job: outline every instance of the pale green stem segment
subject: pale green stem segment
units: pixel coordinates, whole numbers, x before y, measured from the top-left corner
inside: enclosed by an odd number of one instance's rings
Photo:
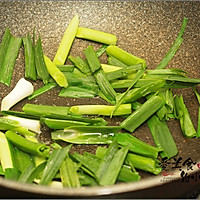
[[[66,60],[70,50],[73,42],[75,38],[78,29],[79,23],[79,16],[77,15],[75,15],[70,22],[67,28],[66,29],[62,39],[55,56],[53,62],[56,65],[62,65],[64,64]]]
[[[0,159],[3,170],[4,172],[6,168],[12,168],[14,167],[13,164],[12,154],[10,150],[9,144],[7,138],[6,138],[4,133],[2,132],[0,132]]]
[[[97,42],[109,45],[111,44],[115,45],[117,41],[117,37],[115,35],[111,34],[96,30],[83,27],[79,27],[77,32],[76,37],[79,38],[85,39]]]
[[[129,65],[134,65],[138,64],[143,63],[143,66],[147,65],[145,64],[145,60],[144,60],[129,53],[125,51],[117,46],[113,45],[111,45],[107,47],[106,52],[109,56],[112,56],[116,58],[125,64],[131,66]]]
[[[92,115],[99,115],[110,116],[115,108],[115,106],[103,105],[79,105],[75,106],[72,106],[70,110],[71,113],[83,115],[83,114]],[[131,109],[131,104],[121,104],[116,110],[113,114],[113,116],[124,115],[131,114],[132,110]]]
[[[60,87],[64,87],[67,88],[68,86],[68,82],[66,77],[56,66],[48,57],[44,55],[44,59],[47,69],[49,73],[56,82]]]

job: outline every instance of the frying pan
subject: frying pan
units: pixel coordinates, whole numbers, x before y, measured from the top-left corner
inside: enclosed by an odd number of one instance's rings
[[[178,33],[184,16],[188,18],[188,24],[183,37],[184,41],[173,59],[167,67],[180,68],[189,72],[189,77],[196,78],[200,78],[199,72],[200,54],[200,23],[199,19],[200,13],[200,9],[199,2],[191,1],[154,1],[64,1],[0,1],[0,37],[1,39],[6,27],[10,28],[12,34],[18,36],[23,36],[32,31],[35,26],[36,34],[41,34],[44,53],[52,59],[54,56],[67,25],[74,15],[78,14],[80,18],[80,26],[91,28],[114,34],[118,37],[117,45],[122,48],[131,53],[146,60],[149,69],[154,69],[164,56],[172,44]],[[198,163],[200,163],[200,144],[199,139],[194,138],[190,139],[183,137],[180,127],[179,122],[175,120],[169,120],[168,125],[179,151],[178,155],[167,162],[167,167],[170,169],[167,174],[162,173],[157,176],[153,176],[147,173],[139,172],[142,177],[140,182],[132,183],[122,183],[111,186],[97,187],[85,187],[77,189],[62,189],[18,183],[0,178],[0,193],[2,198],[6,197],[23,198],[130,198],[195,198],[198,194],[200,182]],[[30,103],[52,105],[70,105],[85,104],[86,99],[78,99],[58,97],[59,88],[55,88],[28,102]],[[12,90],[18,80],[24,76],[24,53],[21,47],[16,63],[13,76],[10,87],[0,84],[0,100]],[[183,95],[184,100],[191,115],[195,128],[197,128],[198,104],[197,100],[194,95],[191,88],[176,90],[175,93]],[[90,44],[97,48],[99,44],[84,40],[76,39],[70,52],[74,56],[83,56],[83,50]],[[154,145],[154,143],[146,123],[145,123],[135,131],[133,135],[150,144]],[[94,145],[74,145],[72,150],[81,152],[85,151],[94,152],[97,147]],[[88,104],[104,104],[105,102],[99,98],[87,99]],[[25,99],[13,107],[12,110],[20,111],[22,106],[29,101]],[[45,133],[39,137],[44,142],[48,144],[50,140],[49,133]],[[186,160],[193,161],[192,169],[187,169]],[[37,81],[33,83],[35,90],[42,85],[41,81]],[[109,123],[116,124],[120,120],[114,117]],[[173,169],[179,159],[181,168]],[[184,171],[189,176],[181,177],[181,171]],[[101,56],[101,62],[105,62],[107,57]]]

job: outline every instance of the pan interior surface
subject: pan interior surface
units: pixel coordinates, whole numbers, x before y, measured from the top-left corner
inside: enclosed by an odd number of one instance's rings
[[[41,34],[44,54],[53,59],[64,32],[69,22],[76,13],[80,18],[80,26],[86,27],[102,31],[116,35],[118,39],[117,45],[136,56],[146,60],[148,69],[154,69],[166,54],[179,32],[182,21],[184,17],[188,17],[188,24],[183,37],[184,41],[172,60],[168,65],[169,68],[179,68],[188,72],[191,78],[200,78],[200,70],[199,66],[200,60],[200,41],[199,37],[200,29],[199,17],[200,15],[199,2],[191,1],[163,2],[155,1],[45,1],[0,1],[0,37],[1,39],[7,26],[13,35],[22,37],[29,32],[32,33],[34,26],[37,34]],[[196,166],[200,161],[199,157],[200,153],[200,143],[198,138],[185,138],[182,134],[179,122],[175,120],[168,120],[168,126],[177,145],[179,152],[177,156],[169,160],[167,164],[168,172],[169,176],[162,174],[158,176],[153,176],[147,173],[141,172],[141,181],[136,183],[122,183],[111,186],[99,187],[85,187],[77,189],[66,189],[48,188],[44,186],[39,186],[16,183],[16,182],[0,179],[0,186],[11,189],[38,194],[60,197],[75,196],[84,197],[117,195],[120,193],[130,193],[134,199],[134,192],[141,191],[136,197],[143,198],[142,190],[159,186],[165,187],[166,183],[176,182],[177,187],[184,188],[191,183],[190,189],[195,186],[199,185],[199,170]],[[99,98],[78,99],[58,97],[58,88],[53,89],[29,101],[25,99],[14,106],[11,110],[20,111],[25,103],[29,103],[49,105],[66,106],[80,105],[86,102],[89,104],[105,104],[106,102]],[[24,76],[24,53],[21,48],[17,59],[10,87],[0,84],[0,101],[13,89],[18,80]],[[198,118],[198,102],[191,88],[174,90],[176,94],[182,94],[186,105],[191,115],[195,128],[197,128]],[[77,39],[74,42],[69,54],[84,57],[83,51],[88,45],[92,45],[97,49],[101,44],[85,40]],[[134,131],[133,135],[145,142],[154,145],[153,139],[146,123]],[[72,151],[77,151],[81,153],[85,151],[94,153],[98,145],[73,145]],[[40,136],[40,140],[48,144],[51,142],[49,132],[45,133]],[[189,159],[197,164],[188,172],[187,167],[183,162]],[[114,117],[111,119],[107,117],[109,124],[114,125],[119,124],[121,119]],[[180,174],[184,171],[187,172],[191,179],[187,182]],[[33,83],[35,90],[43,85],[40,80]],[[104,55],[100,58],[102,63],[107,61]],[[168,195],[162,193],[162,189],[159,188],[161,197]],[[198,179],[191,178],[194,173]],[[179,160],[179,167],[176,166]],[[177,191],[177,195],[181,195]]]

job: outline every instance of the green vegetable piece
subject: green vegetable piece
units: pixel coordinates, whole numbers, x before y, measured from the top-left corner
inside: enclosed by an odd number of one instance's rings
[[[116,104],[114,109],[111,115],[112,117],[113,115],[122,103],[126,101],[125,100],[130,90],[136,83],[139,79],[144,73],[144,69],[140,69],[142,70],[138,70],[138,71],[134,79],[133,79],[131,84],[127,90],[122,94],[117,96],[116,100]]]
[[[106,76],[106,75],[102,69],[100,69],[94,73],[94,76],[97,83],[101,91],[106,97],[108,99],[111,101],[115,101],[116,97],[116,93],[114,89],[112,87],[107,77]]]
[[[1,111],[1,115],[5,116],[9,115],[19,117],[31,119],[37,119],[37,120],[41,118],[39,116],[35,116],[30,114],[31,115],[24,113],[26,112],[22,112],[7,110],[9,111]]]
[[[153,92],[156,92],[165,85],[165,80],[157,80],[152,83],[150,83],[139,88],[134,88],[128,91],[126,95],[123,100],[123,103],[130,103],[135,101]]]
[[[163,59],[156,68],[157,69],[161,69],[165,68],[170,61],[174,56],[176,52],[180,46],[183,41],[183,39],[181,38],[183,34],[187,24],[188,19],[185,16],[182,23],[181,29],[176,39],[167,53]]]
[[[113,111],[115,107],[116,106],[102,105],[76,105],[78,106],[73,106],[70,108],[70,112],[75,114],[86,115],[99,115],[110,116]],[[131,104],[121,104],[114,113],[113,115],[116,116],[120,115],[124,115],[131,114],[132,110],[131,109]]]
[[[79,57],[76,57],[76,58],[71,55],[69,55],[68,58],[81,72],[87,75],[90,75],[91,73],[88,63]]]
[[[136,64],[138,65],[128,66],[123,68],[110,72],[106,73],[106,75],[109,81],[116,80],[114,79],[122,78],[126,76],[131,73],[136,72],[142,68],[142,64]]]
[[[52,180],[53,179],[60,168],[68,153],[71,147],[71,145],[68,146],[62,149],[57,149],[53,150],[53,151],[50,155],[42,175],[40,180],[39,185],[48,185]]]
[[[146,73],[152,75],[175,75],[183,77],[187,77],[185,75],[187,72],[183,70],[174,68],[170,68],[172,69],[158,69],[150,70],[146,70]]]
[[[2,66],[4,59],[6,55],[7,50],[10,42],[10,40],[12,36],[8,27],[6,27],[1,43],[0,48],[0,70],[2,70]]]
[[[200,83],[200,79],[196,79],[187,77],[185,77],[178,75],[174,74],[172,75],[168,75],[162,74],[158,75],[154,74],[155,75],[146,74],[144,78],[147,79],[160,79],[168,81],[169,81],[173,82],[172,81],[177,83],[177,81],[179,85],[184,84],[190,84],[195,85],[193,84],[198,84]]]
[[[103,70],[106,74],[107,76],[110,72],[114,72],[118,70],[122,69],[122,67],[115,66],[113,65],[105,64],[101,64],[101,66]]]
[[[157,115],[161,121],[164,120],[169,120],[171,118],[175,118],[174,113],[175,107],[174,96],[171,90],[167,89],[168,90],[160,91],[158,92],[158,96],[161,96],[165,101],[165,105],[164,105],[157,111]]]
[[[46,66],[44,59],[43,49],[42,46],[41,38],[40,35],[36,43],[35,48],[35,62],[38,79],[39,78],[44,82],[42,83],[47,84],[49,81],[49,77],[50,79],[49,73]]]
[[[14,162],[16,167],[18,170],[18,171],[23,172],[29,165],[33,165],[33,159],[31,155],[22,151],[15,147],[13,151],[14,158]]]
[[[85,55],[87,59],[88,65],[89,63],[90,71],[93,73],[100,69],[101,67],[101,65],[95,51],[94,52],[93,46],[88,46],[84,51]]]
[[[5,174],[3,170],[2,165],[0,165],[0,175],[2,176],[6,175]]]
[[[8,86],[10,86],[11,81],[15,64],[17,56],[18,56],[19,50],[21,46],[22,42],[22,39],[17,37],[11,36],[10,41],[9,39],[9,44],[7,48],[6,55],[5,53],[4,58],[0,68],[1,69],[0,78],[0,82]]]
[[[0,118],[0,130],[11,130],[21,134],[22,135],[26,135],[35,136],[35,133],[30,131],[26,128],[21,126],[20,124],[21,123],[15,120],[4,118]]]
[[[12,131],[7,131],[5,134],[6,138],[15,146],[21,150],[28,153],[35,155],[39,155],[44,157],[48,157],[49,155],[50,149],[51,148],[42,143],[39,143],[33,142],[19,135]]]
[[[81,186],[97,186],[98,185],[95,179],[83,172],[83,170],[79,172],[78,171],[79,179]]]
[[[121,125],[124,129],[130,131],[128,132],[132,132],[142,124],[152,115],[160,108],[164,105],[165,102],[164,101],[161,97],[157,96],[153,96],[145,102],[139,109],[135,111],[121,123]]]
[[[113,45],[109,45],[106,50],[106,53],[110,56],[112,56],[116,58],[125,64],[130,66],[131,65],[135,65],[140,63],[144,64],[143,65],[144,68],[146,64],[145,65],[145,60],[144,60],[129,53],[125,51],[117,46]]]
[[[70,73],[64,72],[65,77],[66,76],[69,83],[69,86],[75,86],[81,88],[83,88],[96,91],[96,90],[100,89],[99,88],[94,77],[91,75],[86,76],[86,75],[81,72],[77,69],[75,68],[73,73]]]
[[[129,65],[126,65],[126,64],[122,62],[118,59],[115,57],[111,55],[109,55],[108,58],[108,64],[111,65],[120,67],[124,68],[122,67],[126,67]]]
[[[132,165],[137,169],[138,169],[152,173],[156,175],[158,175],[162,170],[162,169],[159,165],[158,161],[152,158],[150,158],[142,156],[136,154],[128,153],[126,160],[126,162],[130,163]]]
[[[178,96],[175,97],[175,101],[176,117],[177,115],[180,123],[180,124],[182,132],[184,136],[189,138],[196,137],[197,135],[197,134],[192,121],[188,110],[184,102],[182,94],[180,97]]]
[[[5,172],[4,178],[7,179],[14,180],[18,180],[19,175],[20,177],[20,172],[15,168],[7,168],[6,167]]]
[[[56,66],[48,57],[44,55],[44,60],[48,71],[51,76],[56,82],[60,87],[62,87],[67,88],[68,86],[68,82],[66,77]]]
[[[126,88],[130,87],[130,86],[132,82],[132,80],[130,79],[120,79],[118,80],[113,80],[111,83],[111,84],[114,89]],[[154,82],[158,80],[154,79],[146,79],[140,78],[137,82],[133,87],[136,88],[144,87],[143,86]]]
[[[53,60],[53,63],[56,65],[62,65],[64,64],[66,60],[72,45],[76,35],[78,29],[79,23],[79,16],[77,15],[75,15],[71,20],[68,25],[65,31],[59,46],[55,56]]]
[[[30,173],[30,175],[26,178],[25,182],[28,183],[32,183],[36,177],[37,179],[39,175],[40,178],[40,175],[43,171],[46,166],[46,162],[44,162],[35,167],[32,171],[32,173]]]
[[[97,58],[98,57],[99,57],[105,52],[107,47],[109,46],[104,44],[96,51]]]
[[[83,27],[79,27],[77,32],[76,37],[89,40],[105,44],[116,44],[117,40],[117,37],[115,35],[111,34],[96,30]]]
[[[56,65],[57,68],[62,72],[73,72],[74,70],[74,65]]]
[[[70,107],[64,106],[54,106],[42,105],[30,104],[28,103],[24,105],[22,109],[26,114],[29,114],[37,116],[43,116],[43,115],[45,116],[54,114],[56,115],[63,116],[67,116],[69,111]]]
[[[137,154],[144,156],[151,157],[156,159],[158,157],[158,153],[162,151],[162,149],[160,148],[155,147],[149,144],[142,141],[130,134],[126,133],[118,133],[116,134],[115,134],[118,144],[122,145],[123,146],[129,146],[129,150]]]
[[[131,167],[128,165],[123,165],[119,173],[117,180],[123,182],[127,182],[138,181],[140,180],[140,176],[138,172],[137,172],[132,165]],[[107,150],[108,149],[103,147],[99,146],[98,147],[96,151],[96,156],[100,159],[102,159],[104,156]],[[127,156],[129,154],[128,152]]]
[[[123,165],[121,169],[117,179],[120,181],[125,182],[139,181],[141,177],[140,176],[138,172],[134,170],[134,171],[132,170],[130,166],[126,165]]]
[[[59,130],[57,131],[51,132],[51,135],[52,139],[57,140],[62,140],[70,143],[79,144],[108,144],[112,143],[113,139],[114,139],[115,133],[121,129],[121,127],[117,126],[71,126],[73,127],[68,127],[63,130]]]
[[[41,118],[41,121],[46,124],[49,128],[54,129],[63,129],[70,126],[85,126],[89,125],[89,123],[77,121],[68,120],[58,119],[45,118]]]
[[[199,105],[198,114],[198,122],[197,133],[197,137],[200,137],[200,107]],[[200,106],[200,96],[195,87],[192,88],[194,93],[195,94],[199,104]]]
[[[118,149],[118,145],[116,140],[114,140],[112,144],[109,147],[106,153],[102,159],[100,163],[99,167],[96,173],[97,178],[100,185],[111,185],[115,183],[119,174],[121,168],[124,162],[128,152],[128,147],[124,147],[119,150]]]
[[[161,155],[162,158],[166,158],[167,157],[169,159],[177,155],[178,151],[176,144],[173,138],[165,121],[160,121],[158,117],[155,115],[154,114],[147,122],[149,127],[155,143],[157,147],[163,149],[163,150],[160,155]]]
[[[29,177],[32,172],[33,171],[35,167],[33,163],[29,165],[21,174],[18,179],[18,181],[25,183],[27,178],[28,177]]]
[[[30,100],[37,97],[38,96],[48,91],[57,86],[57,84],[55,83],[47,83],[47,84],[34,91],[28,98],[28,100]]]
[[[6,135],[2,132],[0,132],[0,159],[3,170],[5,173],[5,169],[8,168],[14,168],[14,158],[12,150],[12,146],[11,145],[5,136]]]
[[[37,77],[35,62],[35,55],[34,46],[31,39],[29,32],[22,40],[23,41],[25,57],[25,77],[27,78],[35,81]]]
[[[64,187],[80,187],[80,183],[78,174],[76,169],[75,164],[69,156],[67,156],[65,160],[63,162],[60,169],[61,179],[62,182]]]
[[[76,152],[73,154],[73,158],[83,165],[84,166],[94,174],[95,177],[95,174],[99,166],[100,160],[97,156],[89,154],[88,152],[84,152],[84,155],[80,154]]]
[[[60,92],[58,96],[63,97],[81,98],[92,98],[96,96],[98,92],[99,89],[98,88],[95,84],[94,86],[91,86],[91,88],[84,88],[77,86],[70,86],[66,88],[63,88]]]
[[[114,89],[112,87],[104,72],[101,68],[101,65],[97,56],[92,46],[88,46],[88,48],[84,50],[84,52],[86,56],[91,72],[94,73],[94,76],[97,83],[100,89],[105,96],[110,100],[115,100],[116,93]]]
[[[109,123],[107,121],[102,118],[95,117],[93,118],[85,117],[81,115],[80,116],[78,115],[73,116],[73,115],[64,116],[60,115],[46,115],[45,117],[52,119],[68,120],[72,121],[83,122],[86,124],[89,124],[95,126],[105,126]]]
[[[122,181],[121,178],[125,178],[126,179],[125,182],[128,182],[129,178],[134,178],[134,180],[138,178],[139,179],[138,173],[135,170],[135,168],[152,173],[156,175],[160,173],[161,169],[161,168],[159,165],[159,161],[153,158],[142,156],[137,154],[129,153],[128,152],[125,162],[128,165],[123,165],[123,166],[120,172],[118,179]],[[98,147],[96,153],[96,155],[100,158],[102,158],[105,154],[108,148]],[[133,171],[130,174],[130,165]],[[123,169],[123,167],[129,168],[124,171]],[[130,177],[127,177],[127,175],[130,175]],[[129,172],[127,172],[128,169],[129,171]],[[125,172],[126,172],[128,173],[126,174]],[[137,173],[134,173],[135,172]],[[123,177],[120,177],[121,176]]]

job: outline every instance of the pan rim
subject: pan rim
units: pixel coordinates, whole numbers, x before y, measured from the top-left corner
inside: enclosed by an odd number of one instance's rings
[[[114,185],[106,186],[85,186],[78,188],[59,188],[47,186],[33,184],[23,183],[17,182],[19,181],[7,180],[1,176],[0,178],[0,186],[2,186],[6,188],[28,193],[32,194],[36,194],[61,197],[73,197],[77,196],[82,197],[101,196],[117,194],[121,193],[132,192],[146,189],[167,184],[173,182],[177,181],[181,181],[180,171],[181,170],[177,169],[175,169],[172,174],[169,170],[169,174],[166,181],[162,181],[165,176],[161,174],[158,175],[154,177],[149,177],[145,179],[138,181],[139,182],[119,183]],[[190,175],[194,173],[200,172],[199,166],[195,165],[194,166],[193,170],[187,170],[187,165],[182,168],[183,171],[187,171],[188,175]],[[196,162],[200,164],[200,161]]]

